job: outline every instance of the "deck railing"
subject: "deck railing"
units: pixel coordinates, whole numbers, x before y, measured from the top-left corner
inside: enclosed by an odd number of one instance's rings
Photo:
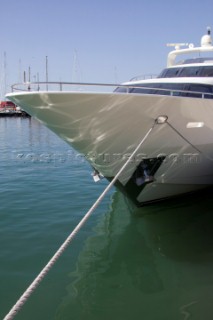
[[[11,86],[12,92],[27,92],[25,91],[32,92],[38,91],[41,92],[47,91],[74,92],[94,92],[107,93],[125,94],[146,94],[163,95],[181,97],[202,98],[209,99],[213,99],[213,93],[203,92],[197,91],[177,90],[171,89],[150,87],[138,85],[130,84],[115,84],[97,83],[59,82],[27,82],[25,83],[17,83]]]
[[[101,91],[109,91],[113,92],[113,90],[117,87],[121,85],[117,84],[93,83],[71,82],[28,82],[24,83],[17,83],[11,86],[12,90],[12,92],[17,91],[96,91],[97,89],[99,92],[101,87]]]

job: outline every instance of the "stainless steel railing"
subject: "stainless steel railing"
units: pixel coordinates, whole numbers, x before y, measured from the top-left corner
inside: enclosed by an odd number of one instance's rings
[[[167,95],[181,97],[204,98],[213,99],[213,94],[211,93],[196,91],[179,90],[159,88],[130,84],[125,84],[93,83],[55,82],[27,82],[25,83],[17,83],[11,86],[12,92],[21,91],[34,91],[38,91],[42,92],[45,91],[82,92],[107,92],[111,93],[142,94],[148,94]]]
[[[97,90],[97,88],[102,88],[102,90],[106,91],[106,88],[107,90],[112,92],[116,87],[120,86],[119,84],[91,83],[66,82],[26,82],[24,83],[18,83],[14,84],[11,86],[12,92],[17,91],[55,91],[53,90],[60,91],[90,91]]]

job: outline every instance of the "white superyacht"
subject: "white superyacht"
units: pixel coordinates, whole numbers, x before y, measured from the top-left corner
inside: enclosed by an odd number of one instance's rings
[[[175,44],[175,49],[169,53],[166,67],[156,79],[133,80],[117,86],[107,85],[108,91],[104,91],[105,84],[86,84],[58,83],[58,90],[55,89],[56,83],[26,83],[21,86],[17,84],[13,86],[13,92],[7,95],[8,99],[18,105],[28,113],[39,120],[79,152],[84,155],[95,171],[97,175],[112,180],[142,139],[152,127],[153,129],[138,151],[117,180],[116,186],[132,200],[138,206],[151,202],[195,191],[213,185],[213,49],[210,28],[207,33],[201,39],[201,45],[197,47],[191,44]],[[175,61],[182,55],[191,55],[188,59]],[[73,86],[73,90],[66,90],[68,86]],[[102,89],[97,91],[97,86]]]

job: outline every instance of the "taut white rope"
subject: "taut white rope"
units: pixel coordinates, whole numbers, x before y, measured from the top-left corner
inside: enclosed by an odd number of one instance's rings
[[[9,320],[13,319],[36,288],[58,259],[78,232],[88,219],[107,193],[112,187],[120,175],[127,166],[149,135],[153,129],[156,123],[158,123],[156,118],[153,124],[144,137],[140,142],[131,155],[118,172],[96,201],[78,224],[58,250],[30,285],[23,294],[17,301],[16,303],[5,317],[3,320]]]

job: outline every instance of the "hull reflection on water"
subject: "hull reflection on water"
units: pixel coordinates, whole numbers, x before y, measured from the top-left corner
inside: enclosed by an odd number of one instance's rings
[[[126,203],[124,197],[117,191],[113,196],[111,207],[109,211],[96,227],[94,236],[88,238],[83,251],[79,257],[75,272],[69,275],[71,284],[67,287],[67,294],[58,310],[56,319],[70,319],[70,315],[77,319],[100,319],[104,320],[109,318],[126,320],[138,317],[148,320],[183,319],[203,319],[205,313],[205,320],[212,319],[213,309],[210,296],[213,288],[212,276],[213,258],[213,204],[211,197],[213,190],[209,190],[208,192],[170,202],[142,208],[137,210]]]

